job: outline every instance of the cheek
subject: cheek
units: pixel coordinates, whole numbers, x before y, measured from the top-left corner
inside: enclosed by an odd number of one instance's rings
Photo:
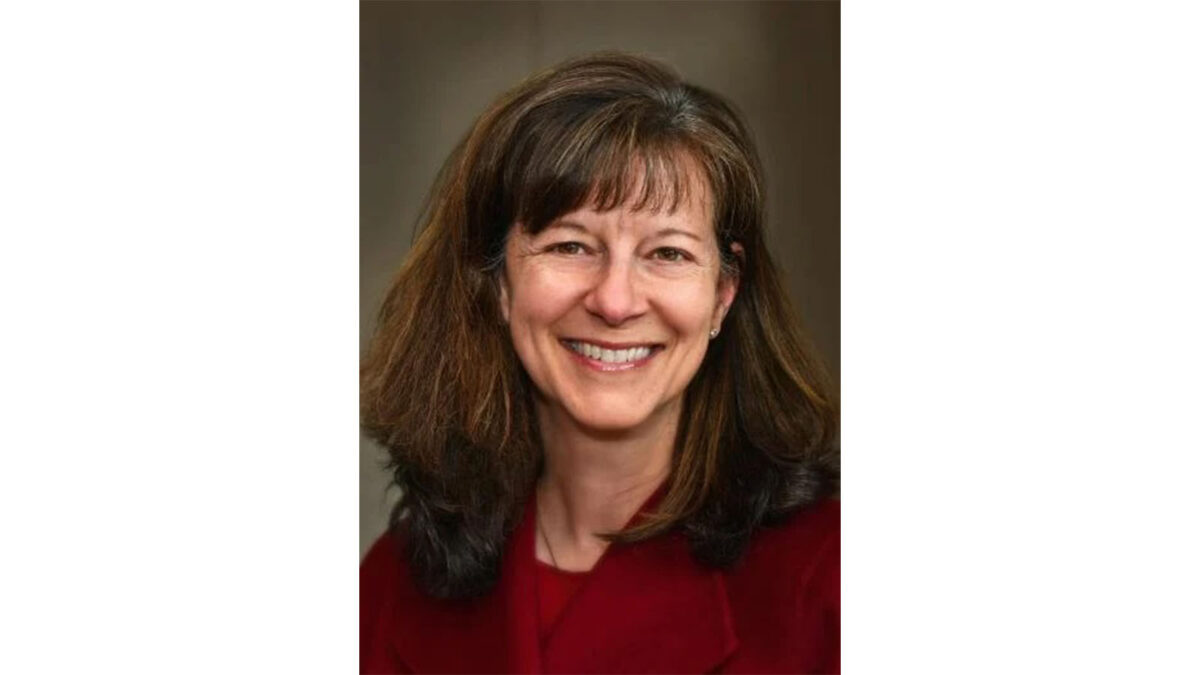
[[[678,285],[661,294],[658,305],[660,314],[681,340],[693,340],[702,337],[707,340],[713,313],[716,306],[716,298],[715,289],[706,283],[682,287]]]
[[[565,313],[575,301],[575,293],[571,285],[565,282],[561,275],[556,276],[539,270],[531,270],[522,274],[517,283],[513,286],[512,323],[530,326],[541,326],[555,319]]]
[[[511,316],[509,324],[514,347],[518,357],[528,373],[541,388],[546,387],[555,358],[554,353],[558,348],[555,328],[579,303],[579,294],[576,288],[565,282],[562,275],[555,275],[536,268],[525,268],[516,276],[511,287]]]

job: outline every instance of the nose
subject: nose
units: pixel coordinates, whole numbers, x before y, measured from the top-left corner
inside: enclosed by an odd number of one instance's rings
[[[638,281],[635,277],[636,270],[630,261],[611,258],[597,277],[594,285],[585,298],[585,308],[591,313],[601,318],[609,325],[617,326],[646,312],[647,301]]]

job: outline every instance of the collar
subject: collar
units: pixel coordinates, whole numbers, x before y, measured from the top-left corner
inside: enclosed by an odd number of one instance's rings
[[[464,601],[441,601],[418,594],[398,608],[394,645],[401,659],[416,672],[499,672],[522,673],[559,672],[712,672],[738,648],[723,575],[693,561],[685,537],[674,532],[631,545],[610,545],[566,607],[544,647],[539,646],[535,558],[536,504],[531,494],[521,521],[507,544],[499,583],[486,597]],[[662,486],[641,507],[630,523],[637,521],[663,497]]]

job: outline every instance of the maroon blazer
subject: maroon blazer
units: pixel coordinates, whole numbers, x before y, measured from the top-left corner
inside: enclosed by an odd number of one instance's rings
[[[729,571],[712,570],[693,561],[685,538],[676,532],[635,544],[610,546],[563,611],[544,647],[539,644],[535,548],[534,499],[530,499],[523,519],[508,543],[497,588],[485,597],[464,601],[433,600],[416,589],[395,537],[387,533],[375,543],[360,566],[360,666],[363,673],[415,672],[420,673],[838,673],[840,662],[840,509],[837,501],[825,501],[799,512],[783,525],[756,533],[744,557]]]

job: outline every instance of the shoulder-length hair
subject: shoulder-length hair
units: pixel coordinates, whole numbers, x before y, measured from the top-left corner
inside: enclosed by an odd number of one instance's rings
[[[517,524],[542,464],[542,448],[532,410],[532,386],[517,357],[499,307],[498,286],[506,236],[516,222],[535,234],[561,215],[590,204],[602,210],[632,203],[633,208],[673,208],[688,190],[688,167],[699,167],[707,184],[724,273],[738,276],[739,291],[723,325],[687,390],[669,480],[657,510],[633,529],[603,535],[618,544],[639,541],[678,527],[689,539],[695,558],[711,566],[727,566],[739,558],[754,529],[774,523],[835,490],[837,414],[825,373],[805,338],[763,239],[764,201],[762,169],[749,131],[736,110],[720,96],[685,82],[660,63],[627,54],[604,53],[572,60],[534,76],[499,98],[475,123],[443,167],[423,211],[421,231],[381,306],[377,330],[361,365],[361,409],[363,430],[389,450],[395,485],[402,491],[390,523],[405,543],[416,580],[424,591],[439,598],[483,595],[497,583],[502,546]]]

